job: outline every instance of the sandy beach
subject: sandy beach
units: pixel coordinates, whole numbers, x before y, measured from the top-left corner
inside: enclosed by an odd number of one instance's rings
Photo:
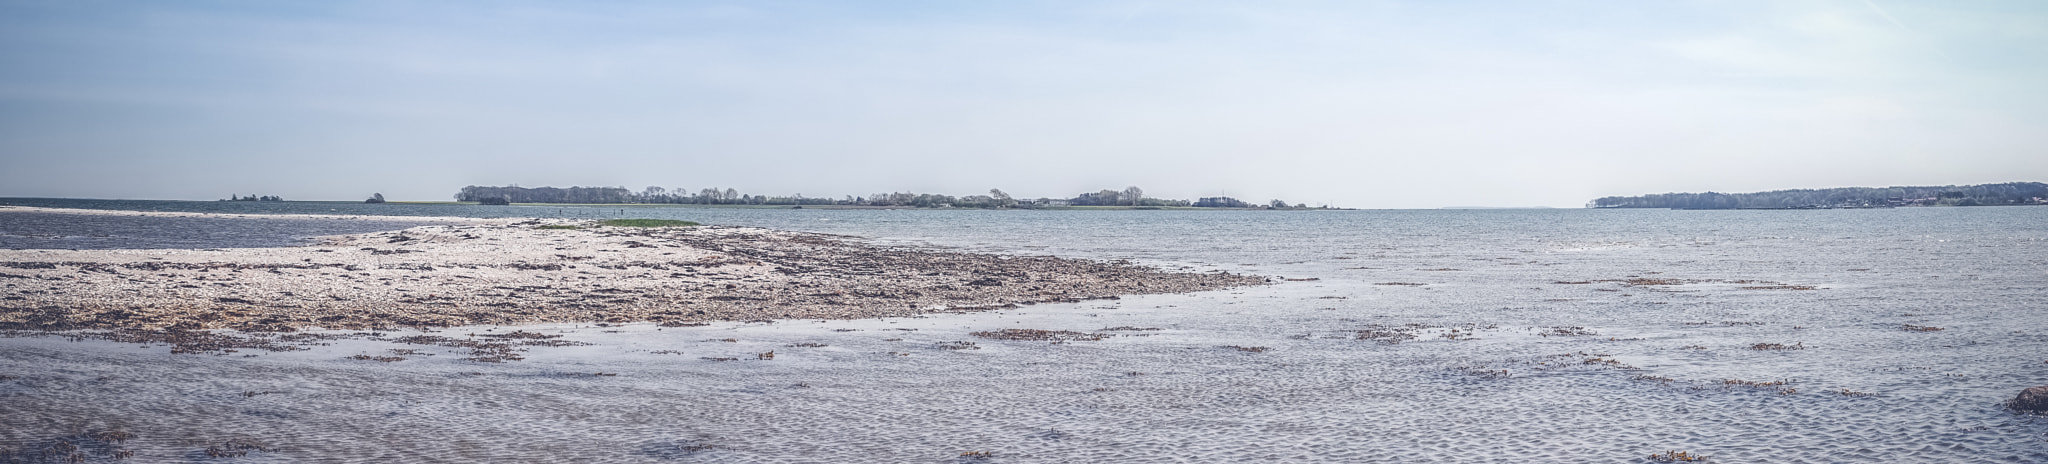
[[[128,329],[236,329],[251,332],[565,322],[654,322],[680,326],[715,320],[840,319],[900,316],[1145,294],[1190,292],[1266,283],[1263,277],[1218,273],[1179,273],[1129,264],[1039,256],[1010,256],[871,245],[853,237],[738,227],[610,227],[584,221],[549,219],[447,219],[446,224],[384,232],[325,237],[315,246],[272,248],[109,250],[4,250],[0,259],[0,330]],[[66,210],[10,207],[10,211],[86,214],[178,214]]]

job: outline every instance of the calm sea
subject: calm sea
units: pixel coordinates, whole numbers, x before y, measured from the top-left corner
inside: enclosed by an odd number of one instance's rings
[[[118,427],[138,436],[124,445],[142,456],[203,457],[207,444],[252,439],[267,446],[238,461],[695,462],[1646,462],[1646,455],[1674,450],[1714,456],[1716,462],[2048,462],[2048,423],[2002,411],[2000,402],[2048,381],[2048,207],[1786,211],[1548,210],[1179,211],[780,210],[655,207],[505,207],[339,203],[155,202],[5,199],[0,204],[128,210],[492,217],[665,218],[853,235],[884,243],[1131,261],[1193,271],[1221,270],[1290,279],[1265,287],[904,319],[724,324],[696,328],[531,326],[594,346],[533,349],[524,361],[493,365],[460,361],[461,350],[352,340],[313,350],[239,357],[172,355],[162,348],[37,337],[0,340],[0,448],[45,447],[79,433]],[[223,226],[115,216],[77,230],[46,219],[0,221],[0,246],[73,248],[281,246],[336,231],[340,221],[272,221],[264,233],[194,238],[192,230]],[[979,339],[968,333],[1009,327],[1095,331],[1118,327],[1152,328],[1097,341],[1056,344]],[[387,364],[345,358],[417,347],[435,354]],[[961,340],[979,349],[944,349]]]

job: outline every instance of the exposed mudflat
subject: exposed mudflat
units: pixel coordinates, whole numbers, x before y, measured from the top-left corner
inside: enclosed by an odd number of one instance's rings
[[[467,223],[328,237],[316,246],[187,250],[0,250],[0,330],[122,329],[185,330],[228,328],[251,332],[287,332],[311,327],[352,329],[558,322],[654,322],[679,325],[718,320],[827,319],[866,318],[1009,307],[1017,305],[1218,289],[1266,283],[1266,278],[1226,273],[1178,273],[1122,262],[958,252],[927,248],[873,245],[851,237],[740,227],[611,227],[570,220],[472,220]]]

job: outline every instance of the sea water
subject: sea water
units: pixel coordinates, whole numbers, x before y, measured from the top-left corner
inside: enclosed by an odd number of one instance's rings
[[[1534,210],[1312,211],[998,211],[494,207],[206,202],[124,205],[76,201],[63,206],[172,210],[266,208],[256,213],[672,218],[843,234],[879,243],[1114,260],[1196,272],[1219,270],[1274,277],[1275,285],[913,318],[714,324],[702,327],[556,325],[452,328],[433,334],[454,337],[526,329],[590,345],[531,348],[520,362],[465,362],[466,349],[348,338],[303,351],[174,356],[164,347],[47,337],[0,338],[0,446],[27,453],[71,443],[87,461],[110,460],[121,449],[144,461],[213,459],[209,447],[233,462],[1639,462],[1671,450],[1712,456],[1716,462],[2048,462],[2048,422],[2002,410],[2001,403],[2028,386],[2048,385],[2048,207],[2005,207],[1798,211]],[[1014,328],[1103,333],[1103,340],[1058,343],[988,339],[972,333]],[[392,349],[419,349],[398,363],[351,359],[352,355],[390,356]],[[134,435],[117,446],[90,437],[109,429]]]

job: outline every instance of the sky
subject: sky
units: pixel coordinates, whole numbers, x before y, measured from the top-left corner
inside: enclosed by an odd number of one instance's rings
[[[825,197],[904,191],[970,195],[996,188],[1031,199],[1137,186],[1160,198],[1232,197],[1361,208],[1476,206],[1579,206],[1599,196],[1673,192],[2048,181],[2048,2],[1943,0],[1572,1],[876,1],[573,1],[0,1],[0,196],[212,200],[236,194],[278,195],[293,200],[357,200],[379,192],[394,200],[448,200],[464,185],[734,188],[744,193]]]

